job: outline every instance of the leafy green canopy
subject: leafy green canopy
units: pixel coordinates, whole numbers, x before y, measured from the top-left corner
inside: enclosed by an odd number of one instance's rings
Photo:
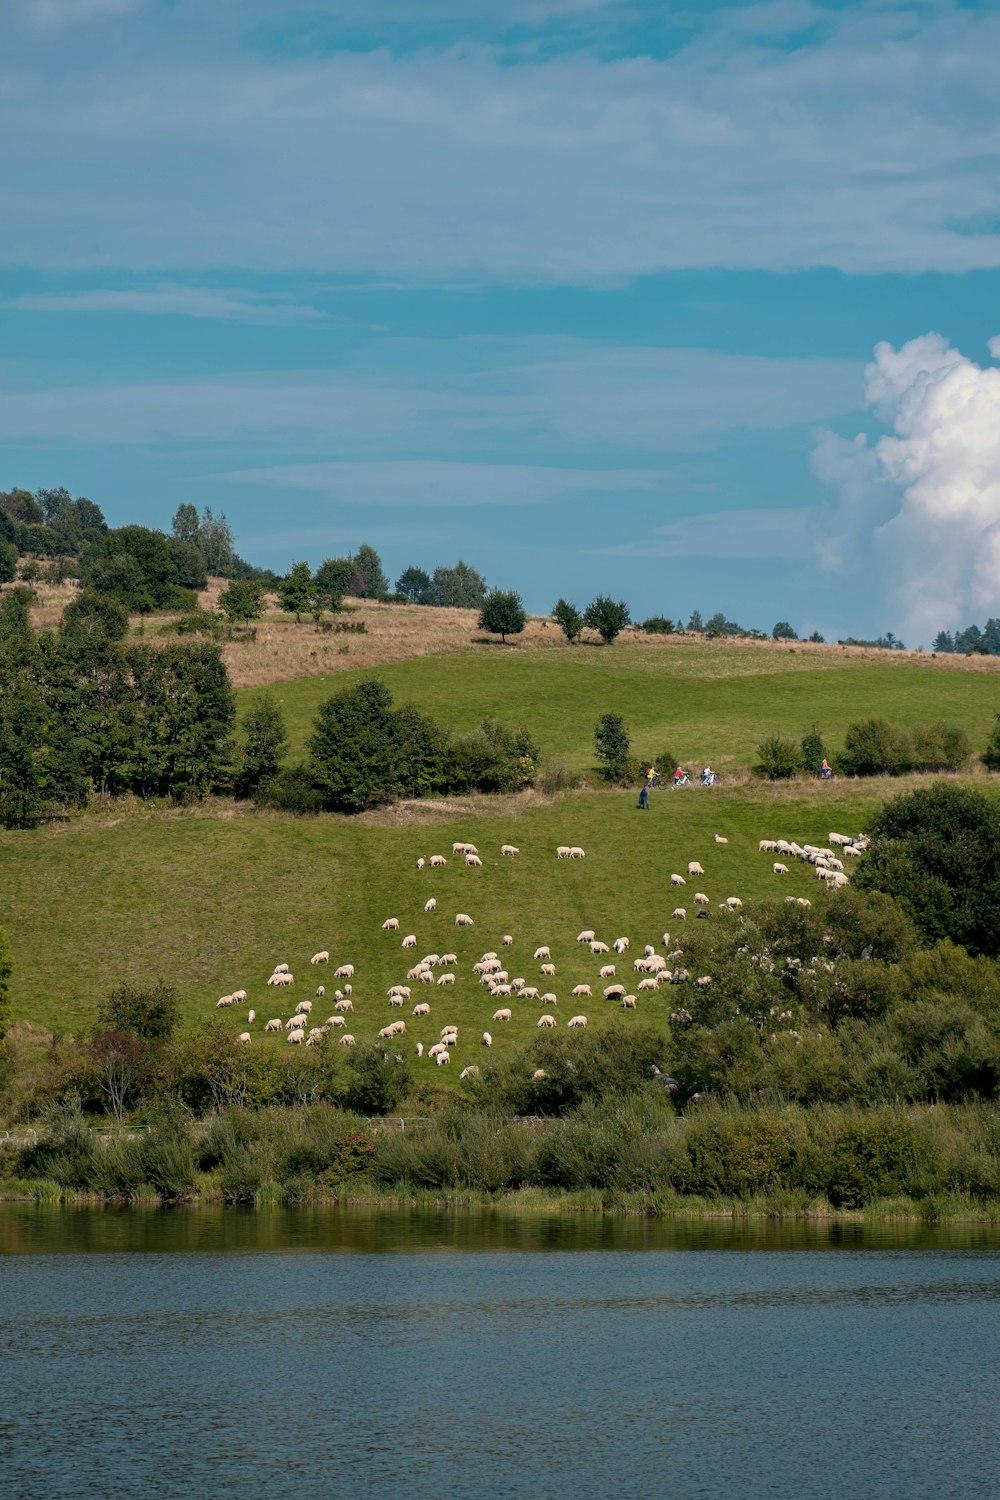
[[[928,940],[950,938],[973,954],[1000,955],[1000,804],[972,788],[944,783],[896,797],[886,804],[869,826],[871,846],[862,859],[853,883],[861,890],[891,893]]]

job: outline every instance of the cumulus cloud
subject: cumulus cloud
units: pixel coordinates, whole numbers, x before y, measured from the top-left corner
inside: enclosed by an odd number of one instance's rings
[[[891,625],[913,639],[926,640],[941,630],[1000,613],[1000,369],[978,365],[933,332],[895,348],[880,343],[867,370],[866,393],[869,406],[892,431],[871,444],[861,435],[852,442],[826,437],[816,453],[816,470],[839,489],[839,500],[818,543],[821,560],[831,567],[852,567],[867,546],[875,548]],[[1000,354],[1000,339],[992,339],[990,353]]]

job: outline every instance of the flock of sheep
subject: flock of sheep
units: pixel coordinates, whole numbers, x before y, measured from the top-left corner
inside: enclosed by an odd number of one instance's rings
[[[416,999],[414,985],[446,1000],[461,982],[464,992],[474,983],[485,992],[483,1017],[490,1025],[510,1023],[534,1004],[542,1008],[534,1027],[545,1030],[556,1028],[559,999],[555,981],[564,964],[555,962],[548,942],[534,945],[530,962],[537,967],[537,983],[525,960],[518,961],[525,973],[511,973],[510,957],[516,941],[511,933],[504,933],[498,947],[508,952],[506,961],[497,949],[485,949],[462,973],[458,953],[429,951],[408,966],[384,994],[389,1011],[410,1009],[410,1023],[423,1034],[413,1041],[414,1054],[440,1067],[450,1065],[460,1037],[458,1025],[448,1022],[433,1036],[432,999]],[[563,991],[574,1001],[593,998],[595,986],[604,1001],[630,1011],[665,984],[710,987],[712,975],[692,976],[684,963],[684,949],[662,932],[662,953],[650,942],[620,978],[618,971],[631,947],[629,936],[623,934],[606,943],[592,928],[583,928],[575,939],[597,963],[594,974],[582,973],[579,957],[566,964],[574,983]],[[326,985],[317,985],[313,997],[300,999],[289,1017],[273,1016],[263,1024],[264,1033],[284,1033],[287,1045],[317,1046],[334,1034],[339,1046],[355,1046],[359,1035],[347,1029],[347,1017],[354,1012],[355,964],[345,961],[333,970],[334,987],[331,1012],[321,1024],[313,1024],[312,1011],[326,999]],[[779,853],[814,865],[818,877],[830,886],[844,885],[848,878],[842,858],[832,849],[782,839],[764,840],[757,846],[762,853]],[[373,1031],[371,1039],[394,1049],[408,1033],[408,1021],[399,1015]],[[293,988],[296,981],[287,962],[276,963],[266,985],[275,989]],[[867,840],[830,832],[829,843],[845,855],[858,855]],[[483,866],[477,847],[467,841],[455,841],[451,853],[470,867]],[[701,862],[690,860],[683,875],[675,871],[669,876],[672,887],[685,887],[690,879],[706,878]],[[217,1008],[248,1004],[248,991],[241,988],[219,998]],[[417,870],[442,868],[449,862],[444,854],[417,859]],[[710,897],[700,889],[692,894],[697,917],[709,915]],[[397,938],[403,924],[396,914],[381,921],[382,933]],[[400,938],[400,950],[410,956],[419,943],[416,932],[410,931]],[[743,899],[730,895],[717,905],[722,913],[737,914]],[[582,847],[558,845],[556,858],[586,858]],[[330,951],[320,948],[308,960],[313,968],[330,964]],[[578,1011],[565,1022],[569,1030],[586,1028],[588,1016]],[[452,924],[461,929],[475,926],[474,917],[462,911],[456,913]],[[433,918],[439,902],[432,894],[423,903],[424,918]],[[464,1080],[478,1074],[478,1065],[469,1062],[458,1076]],[[501,844],[500,856],[515,857],[521,852],[513,844]],[[672,909],[672,920],[685,922],[688,908],[682,905]],[[494,1043],[490,1030],[482,1030],[478,1042],[487,1049]],[[238,1034],[240,1044],[250,1045],[253,1033],[248,1029]],[[788,865],[776,860],[772,867],[775,874],[788,874]],[[256,1021],[256,1011],[250,1008],[245,1019],[248,1028]],[[784,899],[809,906],[808,898],[789,896]],[[716,845],[728,845],[728,838],[715,834]],[[634,990],[621,979],[627,976]]]

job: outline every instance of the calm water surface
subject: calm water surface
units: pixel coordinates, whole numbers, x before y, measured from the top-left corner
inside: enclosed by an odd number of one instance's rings
[[[0,1219],[0,1496],[21,1497],[394,1497],[421,1497],[784,1496],[1000,1496],[1000,1254],[994,1231],[930,1231],[915,1227],[836,1231],[769,1225],[733,1227],[618,1220],[531,1221],[319,1212],[273,1214],[63,1212],[5,1207]]]

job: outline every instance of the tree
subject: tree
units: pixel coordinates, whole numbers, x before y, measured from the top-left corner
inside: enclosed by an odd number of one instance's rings
[[[148,1048],[136,1035],[122,1031],[106,1031],[96,1036],[91,1044],[90,1051],[95,1067],[98,1086],[107,1099],[116,1120],[121,1121],[127,1105],[137,1099],[148,1076]]]
[[[505,644],[507,634],[515,635],[524,631],[526,620],[526,615],[519,594],[514,591],[506,591],[494,588],[487,594],[479,617],[478,626],[492,633],[500,633]]]
[[[327,807],[335,810],[358,811],[390,799],[395,790],[394,731],[391,692],[379,679],[369,679],[336,694],[321,705],[307,749],[310,774]]]
[[[801,760],[799,748],[794,742],[776,734],[765,738],[757,747],[759,761],[756,769],[759,774],[771,780],[787,779],[793,776],[801,767]]]
[[[2,1042],[9,1024],[10,1016],[9,982],[13,971],[13,962],[10,948],[2,927],[0,927],[0,1042]]]
[[[388,581],[383,570],[380,558],[374,548],[367,544],[362,544],[354,558],[354,571],[360,575],[361,583],[360,596],[368,598],[380,598],[388,593]]]
[[[173,516],[171,529],[173,537],[182,544],[191,548],[198,548],[200,540],[200,524],[196,507],[189,503],[181,503]]]
[[[219,606],[230,621],[234,623],[240,621],[247,623],[262,616],[264,609],[264,584],[257,580],[236,579],[230,582],[227,588],[219,597]]]
[[[796,632],[789,622],[785,621],[777,621],[773,627],[772,632],[773,639],[778,640],[797,640],[798,637]]]
[[[189,607],[190,591],[203,588],[207,581],[204,561],[198,550],[160,532],[136,524],[107,532],[87,557],[82,571],[84,584],[103,593],[110,594],[141,613],[156,608]]]
[[[945,782],[891,799],[869,824],[870,846],[862,856],[853,883],[861,891],[881,890],[889,893],[912,918],[927,942],[949,938],[973,954],[1000,955],[1000,926],[995,915],[1000,908],[1000,809],[994,799],[961,784]]]
[[[434,593],[431,579],[424,569],[411,565],[397,578],[395,586],[397,593],[406,597],[411,603],[425,605],[434,603]]]
[[[198,540],[198,547],[204,560],[207,572],[217,576],[228,576],[232,568],[235,552],[235,538],[223,512],[216,518],[211,508],[206,506],[203,511]]]
[[[905,731],[890,724],[883,716],[873,716],[850,724],[845,732],[844,750],[841,759],[847,774],[862,776],[885,774],[896,775],[909,767],[912,759],[909,739]]]
[[[819,726],[814,723],[804,732],[801,742],[802,765],[805,769],[818,773],[824,761],[827,757],[827,750]]]
[[[344,595],[349,592],[354,571],[354,564],[352,558],[326,558],[317,570],[314,581],[314,596],[317,607],[338,611]]]
[[[627,777],[630,766],[630,738],[622,717],[612,713],[605,713],[595,726],[594,737],[595,749],[605,777],[610,781],[621,780]]]
[[[565,635],[567,642],[571,643],[578,638],[583,627],[585,621],[573,603],[560,598],[553,607],[552,612],[553,617]]]
[[[0,583],[12,582],[16,577],[18,554],[14,545],[0,538]]]
[[[486,582],[478,572],[460,560],[453,568],[437,567],[433,576],[434,602],[440,606],[476,609],[482,608],[486,595]]]
[[[701,614],[698,610],[693,610],[688,620],[686,628],[688,631],[700,633],[704,630],[704,626]]]
[[[98,1032],[121,1032],[147,1040],[166,1040],[173,1034],[179,1020],[180,1010],[176,989],[165,981],[159,980],[147,987],[127,982],[115,988],[98,1004],[97,1015]]]
[[[817,631],[813,631],[808,638],[810,643],[814,643],[821,644],[825,643],[825,637]]]
[[[268,691],[260,696],[246,714],[244,722],[244,738],[239,754],[239,763],[235,780],[235,790],[237,797],[248,799],[254,797],[272,782],[280,769],[281,760],[287,745],[287,736],[284,719],[279,703],[272,692]]]
[[[286,612],[295,614],[296,622],[300,624],[302,615],[312,610],[315,596],[315,587],[310,568],[306,561],[294,563],[279,585],[279,601],[281,609]]]
[[[598,632],[606,644],[611,644],[617,636],[630,622],[630,614],[628,606],[624,601],[615,601],[606,596],[598,595],[587,607],[584,613],[584,623]]]
[[[101,594],[93,590],[83,590],[69,603],[63,613],[59,628],[62,635],[83,639],[117,641],[124,639],[128,632],[128,613],[124,606],[113,597]]]

